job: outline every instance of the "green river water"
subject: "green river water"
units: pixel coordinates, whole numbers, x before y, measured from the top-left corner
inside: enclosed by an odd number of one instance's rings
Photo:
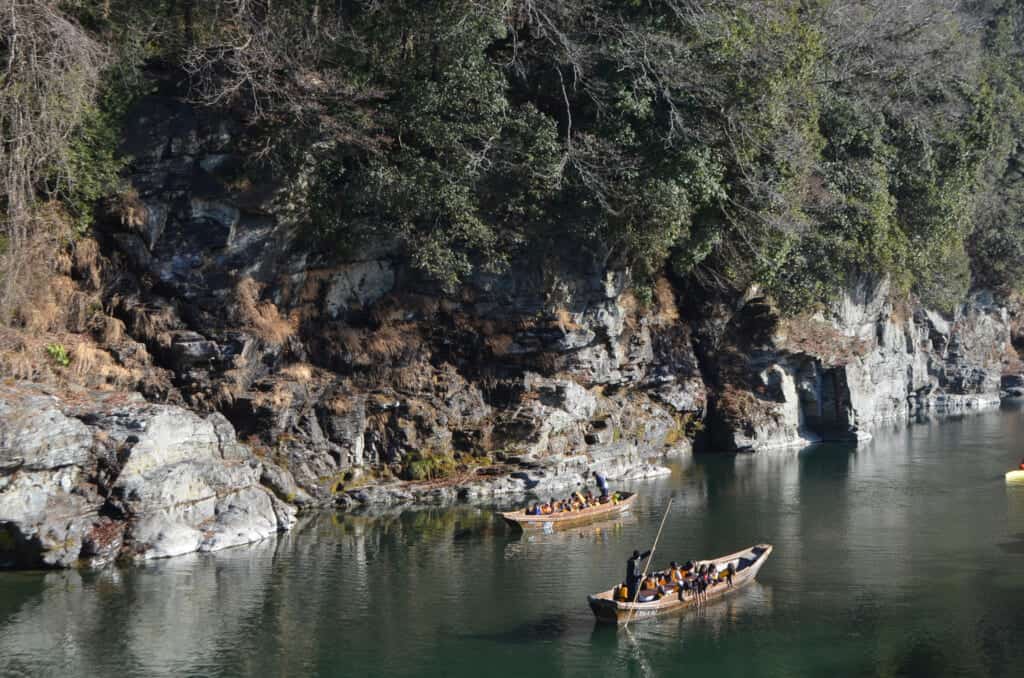
[[[745,455],[703,455],[674,463],[672,476],[628,485],[641,493],[633,512],[616,523],[530,536],[515,535],[483,508],[461,506],[368,517],[323,513],[306,518],[291,534],[251,547],[99,572],[0,573],[0,676],[527,676],[827,676],[1024,676],[1024,486],[1006,486],[1002,473],[1024,457],[1024,410],[1015,404],[998,411],[878,430],[872,442]],[[634,623],[627,631],[595,625],[585,595],[609,587],[623,577],[627,553],[650,545],[669,497],[675,497],[656,558],[657,563],[723,554],[763,541],[776,547],[754,587],[679,617]]]

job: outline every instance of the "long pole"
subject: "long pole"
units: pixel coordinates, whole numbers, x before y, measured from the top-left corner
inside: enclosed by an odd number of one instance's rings
[[[632,602],[635,605],[638,599],[640,587],[645,579],[649,566],[653,562],[658,542],[672,504],[673,499],[671,496],[662,519],[648,559],[646,563]],[[635,615],[635,608],[631,608],[631,614],[624,625],[624,629],[627,629],[630,622]]]

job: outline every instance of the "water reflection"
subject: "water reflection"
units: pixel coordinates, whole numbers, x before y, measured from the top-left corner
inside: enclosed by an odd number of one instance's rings
[[[98,572],[0,574],[0,673],[83,675],[383,675],[388,676],[653,675],[710,672],[718,676],[1009,675],[1024,658],[1017,636],[1024,625],[1024,487],[1007,486],[1001,474],[1019,460],[1024,427],[1020,408],[912,426],[882,426],[871,441],[747,455],[700,456],[678,461],[671,477],[625,485],[641,495],[623,518],[547,534],[512,532],[486,507],[390,511],[376,516],[323,513],[307,517],[291,533],[249,548]],[[585,596],[621,581],[630,551],[649,547],[670,497],[674,501],[654,560],[657,568],[670,561],[721,555],[765,540],[776,546],[756,585],[699,609],[655,622],[636,622],[627,632],[595,625]]]

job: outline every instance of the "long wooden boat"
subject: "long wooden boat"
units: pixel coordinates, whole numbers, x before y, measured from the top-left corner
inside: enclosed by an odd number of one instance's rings
[[[660,599],[642,603],[616,601],[613,596],[614,588],[588,596],[588,602],[597,619],[602,622],[617,623],[631,622],[681,612],[691,607],[723,597],[740,590],[754,581],[759,571],[774,548],[768,544],[760,544],[744,550],[712,560],[697,561],[695,566],[714,563],[720,572],[731,564],[735,569],[732,586],[723,580],[706,589],[703,603],[699,603],[695,595],[687,591],[681,598],[678,593],[665,596]]]
[[[632,504],[636,498],[636,493],[620,492],[617,503],[609,502],[581,510],[543,515],[529,515],[526,508],[499,514],[505,521],[524,530],[541,529],[554,529],[579,525],[601,519],[606,519],[627,510]]]

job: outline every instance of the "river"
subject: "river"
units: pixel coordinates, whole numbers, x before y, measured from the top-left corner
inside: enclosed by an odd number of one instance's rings
[[[630,515],[615,523],[531,536],[515,535],[483,508],[462,506],[365,517],[324,512],[308,517],[291,533],[253,547],[92,572],[0,573],[0,676],[233,676],[642,676],[1018,676],[1024,659],[1024,487],[1006,486],[1002,474],[1024,455],[1024,412],[1019,404],[1005,404],[1000,411],[879,429],[871,442],[744,455],[702,455],[674,463],[672,476],[628,485],[642,494]],[[649,546],[670,497],[675,498],[655,560],[711,557],[764,541],[776,547],[755,586],[683,616],[635,623],[626,631],[595,625],[585,596],[620,581],[629,551]]]

